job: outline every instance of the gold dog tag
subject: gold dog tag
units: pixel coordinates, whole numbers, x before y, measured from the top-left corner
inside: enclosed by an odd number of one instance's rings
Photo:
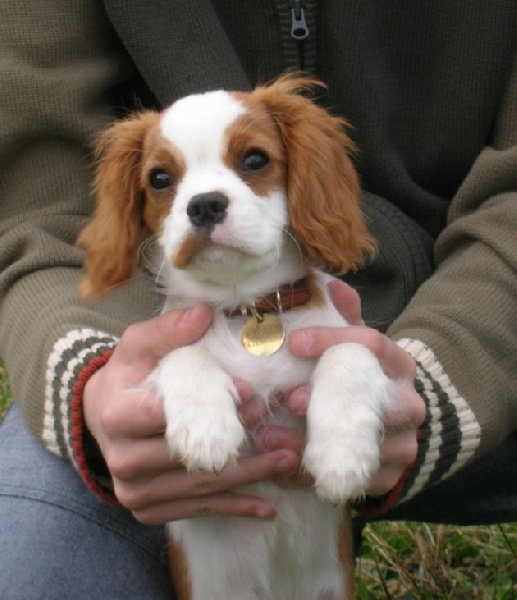
[[[251,317],[244,325],[241,332],[241,343],[248,352],[256,356],[264,356],[271,355],[277,351],[282,345],[284,340],[284,330],[281,321],[274,316],[267,313],[262,315],[257,314]]]

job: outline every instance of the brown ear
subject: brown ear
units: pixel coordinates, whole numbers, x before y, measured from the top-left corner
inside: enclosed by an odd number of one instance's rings
[[[322,85],[314,80],[302,77],[284,76],[268,87],[259,88],[253,93],[267,106],[278,125],[287,151],[288,172],[287,176],[289,217],[293,234],[305,250],[308,259],[313,265],[338,274],[357,269],[374,250],[374,243],[367,231],[360,208],[360,186],[358,177],[350,157],[355,151],[355,146],[345,132],[347,125],[345,120],[331,115],[304,95],[309,88]]]
[[[142,217],[143,202],[140,178],[140,168],[143,144],[149,127],[156,118],[156,113],[149,112],[115,123],[100,136],[96,148],[96,156],[98,164],[94,185],[94,192],[96,196],[96,207],[92,220],[79,235],[77,245],[86,250],[85,275],[79,285],[79,296],[86,298],[90,298],[102,293],[115,286],[127,281],[132,275],[136,266],[138,249],[142,241],[143,232]]]

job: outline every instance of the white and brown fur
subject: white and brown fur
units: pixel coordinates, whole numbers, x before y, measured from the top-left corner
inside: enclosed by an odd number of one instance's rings
[[[307,432],[307,441],[302,465],[315,479],[314,489],[287,489],[266,481],[240,490],[270,499],[278,511],[272,520],[213,516],[169,523],[171,568],[179,600],[341,600],[352,597],[353,575],[348,500],[361,496],[378,465],[382,412],[389,406],[393,387],[373,355],[359,344],[339,344],[326,351],[317,362],[301,360],[292,355],[287,342],[273,355],[256,357],[244,350],[239,338],[246,316],[227,316],[227,311],[256,301],[282,285],[306,278],[313,297],[307,305],[279,314],[287,337],[295,329],[309,326],[344,327],[347,323],[334,307],[327,292],[328,272],[341,273],[358,268],[373,247],[359,208],[359,183],[350,158],[354,146],[344,131],[346,123],[314,104],[304,92],[316,82],[298,77],[285,77],[249,93],[218,91],[183,98],[161,112],[145,112],[113,125],[101,138],[98,151],[100,161],[96,178],[97,208],[92,221],[82,233],[78,243],[88,251],[81,294],[91,298],[129,280],[135,271],[139,248],[144,238],[154,235],[160,250],[159,279],[166,297],[164,311],[208,302],[214,309],[213,325],[199,342],[166,355],[148,381],[163,397],[168,427],[165,435],[172,455],[181,459],[187,469],[217,472],[254,448],[253,434],[245,431],[237,413],[238,398],[233,376],[248,380],[256,397],[267,403],[273,392],[287,393],[299,384],[311,385],[311,398],[306,421],[281,408],[263,420]]]

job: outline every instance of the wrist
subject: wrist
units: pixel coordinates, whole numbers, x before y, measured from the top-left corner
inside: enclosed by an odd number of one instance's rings
[[[80,372],[73,387],[73,394],[71,400],[71,435],[73,452],[78,471],[87,485],[99,498],[113,505],[119,504],[113,493],[111,477],[99,446],[87,425],[84,411],[85,389],[92,376],[108,362],[113,353],[113,349],[108,349],[103,353],[93,358]]]

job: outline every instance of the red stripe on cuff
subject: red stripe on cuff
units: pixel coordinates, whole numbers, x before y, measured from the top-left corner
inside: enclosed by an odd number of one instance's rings
[[[88,463],[84,450],[83,442],[86,429],[83,413],[83,395],[86,384],[92,375],[109,361],[113,353],[114,349],[109,349],[102,354],[93,358],[80,372],[73,386],[73,394],[71,400],[71,426],[72,446],[76,462],[81,476],[89,488],[102,500],[113,506],[121,506],[115,496],[106,491],[97,481],[89,467]]]

